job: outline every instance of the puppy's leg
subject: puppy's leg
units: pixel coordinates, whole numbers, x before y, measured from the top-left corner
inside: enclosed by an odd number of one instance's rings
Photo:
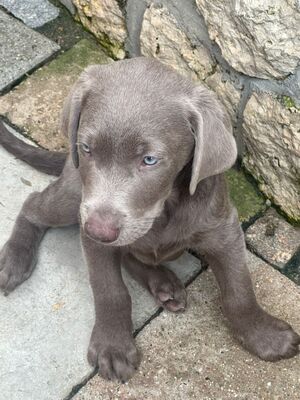
[[[167,310],[173,312],[185,311],[187,294],[184,286],[176,275],[172,271],[165,267],[160,265],[158,266],[149,266],[139,261],[132,254],[126,254],[123,259],[123,264],[132,277],[152,294],[158,305],[161,306]]]
[[[67,170],[58,180],[52,183],[41,193],[37,192],[31,193],[24,203],[15,223],[13,230],[9,239],[4,246],[0,253],[0,288],[7,294],[29,277],[34,269],[36,255],[40,241],[48,227],[61,226],[74,224],[78,222],[78,213],[81,196],[80,185],[79,180]]]
[[[263,310],[258,304],[255,297],[250,276],[246,264],[246,259],[244,237],[237,216],[235,212],[223,225],[202,235],[199,246],[194,246],[195,251],[204,252],[211,267],[215,275],[221,291],[221,299],[223,312],[229,321],[237,337],[248,350],[265,360],[274,361],[284,358],[289,358],[297,354],[299,350],[300,337],[293,330],[289,324],[272,316]]]
[[[127,289],[123,281],[121,273],[121,258],[120,249],[112,247],[104,246],[90,239],[82,231],[81,235],[84,252],[89,269],[90,281],[94,296],[96,320],[91,337],[88,353],[88,361],[93,366],[99,366],[99,372],[103,378],[111,380],[115,379],[125,382],[133,375],[139,364],[139,355],[134,342],[133,335],[133,329],[131,317],[131,299]]]

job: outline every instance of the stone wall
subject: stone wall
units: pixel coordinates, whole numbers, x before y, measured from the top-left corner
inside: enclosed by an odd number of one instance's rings
[[[300,33],[300,0],[213,0],[73,0],[76,15],[82,22],[108,49],[115,58],[131,57],[143,55],[157,58],[195,81],[204,83],[216,92],[230,114],[239,148],[239,152],[245,167],[256,179],[261,190],[293,220],[300,221]],[[71,0],[64,0],[72,10]]]

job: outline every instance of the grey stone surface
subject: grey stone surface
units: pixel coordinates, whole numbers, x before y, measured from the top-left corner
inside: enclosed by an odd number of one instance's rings
[[[205,82],[209,87],[211,89],[217,94],[219,99],[223,104],[225,108],[230,115],[233,126],[237,125],[236,124],[237,112],[240,102],[241,92],[235,88],[232,84],[229,79],[225,79],[219,67],[217,67],[215,73],[207,77]]]
[[[214,71],[214,62],[206,48],[202,45],[195,46],[181,28],[175,17],[167,8],[152,3],[147,9],[144,15],[140,39],[141,39],[141,51],[144,56],[157,58],[164,63],[172,67],[180,73],[196,81],[203,80],[209,76]]]
[[[255,223],[248,228],[245,235],[248,246],[254,251],[265,259],[265,260],[279,268],[283,268],[286,264],[293,256],[300,247],[300,228],[294,227],[277,214],[274,209],[269,209],[265,215],[257,220]]]
[[[299,6],[297,2],[286,0],[266,0],[262,2],[260,0],[244,1],[243,0],[228,2],[217,0],[213,2],[205,0],[197,0],[196,2],[206,21],[210,37],[221,47],[223,56],[236,70],[248,75],[264,78],[283,78],[294,72],[295,68],[299,65],[299,58],[300,42],[298,33],[300,20]]]
[[[300,170],[300,108],[296,107],[294,99],[285,96],[281,98],[276,96],[265,93],[253,93],[246,105],[244,112],[243,121],[245,151],[243,163],[247,170],[254,176],[258,183],[259,189],[274,203],[279,206],[288,217],[295,221],[300,221],[300,186],[299,182]]]
[[[86,353],[94,318],[92,294],[89,286],[87,270],[82,259],[77,226],[60,229],[53,229],[48,231],[41,246],[37,267],[30,278],[6,298],[0,294],[0,312],[1,318],[0,341],[0,398],[12,400],[54,400],[61,399],[68,395],[73,387],[82,381],[92,371],[86,360]],[[54,178],[41,174],[19,161],[0,148],[0,168],[1,182],[0,205],[0,249],[8,238],[14,222],[24,200],[31,191],[41,190]],[[133,301],[133,317],[135,329],[140,328],[158,309],[151,296],[125,276]],[[171,268],[177,272],[183,280],[189,279],[199,271],[200,267],[199,261],[186,253],[181,260],[172,263]]]
[[[141,56],[140,43],[140,35],[142,26],[143,16],[145,11],[147,7],[147,0],[141,0],[136,3],[136,0],[127,0],[126,5],[126,23],[128,35],[125,42],[125,47],[131,58],[132,57]]]
[[[212,272],[208,270],[200,275],[188,288],[188,307],[185,313],[176,315],[164,312],[148,324],[137,337],[137,343],[143,355],[141,366],[134,377],[124,385],[113,382],[106,382],[97,375],[86,384],[72,400],[218,400],[281,400],[286,399],[295,400],[299,399],[300,387],[300,363],[299,356],[274,363],[263,361],[250,354],[236,342],[227,326],[219,305],[219,292]],[[288,279],[256,257],[248,253],[248,263],[250,267],[256,293],[263,307],[277,317],[287,320],[299,333],[300,331],[299,309],[300,305],[300,289]]]
[[[29,28],[24,25],[24,24],[9,16],[4,12],[0,10],[0,87],[0,91],[11,85],[24,75],[47,59],[54,53],[59,50],[59,46],[55,43]]]
[[[0,0],[0,5],[7,9],[11,13],[16,17],[21,20],[27,25],[32,28],[37,28],[54,19],[59,15],[59,9],[52,4],[47,0]]]
[[[72,15],[74,15],[76,12],[75,6],[73,5],[72,0],[59,0],[60,2],[61,3],[67,8]]]

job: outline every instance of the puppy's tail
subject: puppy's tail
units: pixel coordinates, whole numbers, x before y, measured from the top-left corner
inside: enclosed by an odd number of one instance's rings
[[[6,128],[2,121],[0,121],[0,143],[6,150],[12,154],[17,158],[27,163],[31,166],[38,170],[47,174],[52,175],[59,176],[63,169],[67,156],[67,154],[65,153],[50,151],[29,145],[16,137]]]

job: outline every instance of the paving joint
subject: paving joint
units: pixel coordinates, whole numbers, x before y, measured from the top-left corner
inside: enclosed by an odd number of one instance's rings
[[[94,368],[96,369],[86,377],[79,383],[73,386],[73,387],[70,392],[67,396],[62,399],[64,400],[70,400],[78,393],[79,393],[82,388],[92,379],[96,376],[98,372],[98,368]]]
[[[62,400],[71,400],[88,382],[98,374],[99,368],[97,367],[92,373],[81,382],[74,386],[71,391],[69,395]],[[185,288],[192,284],[203,272],[207,270],[208,266],[202,258],[203,257],[198,257],[195,253],[187,251],[192,255],[201,261],[201,267],[200,271],[197,271],[195,275],[191,276],[184,284]],[[143,330],[147,326],[164,311],[163,307],[159,307],[157,311],[153,314],[145,321],[143,325],[134,331],[133,336],[135,339]]]
[[[252,225],[260,218],[264,216],[267,210],[266,208],[265,210],[261,210],[254,215],[249,218],[249,220],[241,222],[241,226],[244,233],[245,235],[246,230]]]
[[[300,246],[299,248],[290,259],[282,269],[280,272],[288,278],[290,279],[297,284],[300,285],[299,271],[300,269]]]
[[[57,56],[61,53],[60,49],[53,54],[48,57],[44,60],[37,64],[31,69],[29,70],[25,73],[19,78],[14,81],[15,82],[10,83],[1,90],[0,91],[0,96],[3,96],[8,93],[21,83],[30,77],[35,71],[44,66],[48,64],[52,61],[57,58]]]
[[[280,267],[274,263],[270,261],[265,257],[263,255],[260,251],[257,251],[250,243],[249,245],[246,241],[246,248],[253,254],[258,258],[273,268],[280,273],[293,282],[298,285],[300,284],[299,278],[293,277],[293,274],[297,275],[298,273],[299,275],[300,261],[300,247],[286,263],[283,267]],[[247,228],[253,224],[259,217],[251,224]],[[266,211],[265,211],[262,216],[264,215]]]

